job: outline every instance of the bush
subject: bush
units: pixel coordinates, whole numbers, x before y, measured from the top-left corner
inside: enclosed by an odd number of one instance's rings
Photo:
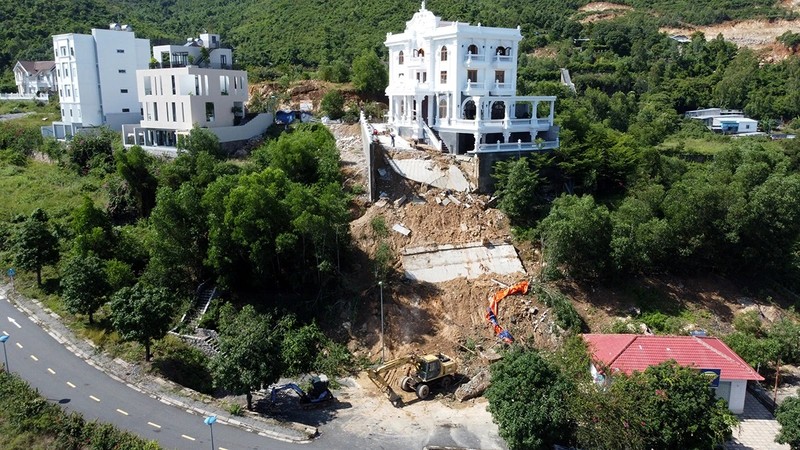
[[[734,317],[733,326],[735,330],[744,333],[754,336],[762,336],[762,329],[761,314],[758,310],[754,309],[737,315]]]
[[[156,343],[154,347],[155,357],[153,361],[153,366],[161,375],[174,382],[199,392],[209,394],[213,392],[211,373],[208,368],[209,358],[199,349],[192,347],[173,336],[167,336],[166,338]]]
[[[569,299],[559,292],[553,292],[547,291],[541,288],[537,288],[536,293],[544,304],[551,308],[555,318],[555,323],[565,331],[578,333],[584,328],[584,321],[577,312]]]
[[[341,91],[337,90],[332,90],[325,94],[320,103],[320,110],[332,120],[336,120],[340,118],[344,115],[344,104],[345,100]]]

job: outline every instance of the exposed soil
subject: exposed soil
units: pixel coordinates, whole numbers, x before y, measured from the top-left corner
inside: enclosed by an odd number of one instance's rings
[[[633,9],[633,8],[627,5],[624,5],[607,2],[592,2],[578,9],[578,10],[583,16],[579,21],[582,23],[587,23],[605,20],[609,20],[620,16]]]
[[[670,34],[681,34],[689,36],[696,31],[703,32],[708,40],[720,34],[728,41],[732,42],[741,47],[746,47],[758,50],[773,50],[776,38],[787,31],[797,31],[800,26],[800,21],[776,20],[747,20],[738,22],[734,21],[707,26],[690,26],[679,28],[662,28],[661,31]]]

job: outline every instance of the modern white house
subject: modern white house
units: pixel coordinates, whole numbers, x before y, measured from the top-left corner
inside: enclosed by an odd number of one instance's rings
[[[68,140],[81,130],[103,126],[119,131],[123,124],[139,122],[141,115],[136,90],[136,70],[147,68],[150,60],[150,43],[148,39],[136,38],[131,26],[112,23],[108,29],[92,29],[90,35],[73,33],[54,35],[53,42],[59,97],[61,108],[61,120],[42,128],[42,135],[62,140]]]
[[[389,99],[388,122],[403,137],[425,141],[444,151],[454,154],[518,153],[553,149],[559,146],[558,127],[554,126],[555,96],[518,96],[516,79],[518,46],[522,38],[520,30],[444,21],[427,9],[423,0],[420,10],[406,24],[405,30],[398,34],[388,33],[384,43],[389,51],[389,82],[386,92]]]
[[[758,121],[747,117],[740,110],[729,110],[718,108],[706,108],[703,109],[687,111],[684,117],[701,121],[712,131],[724,134],[736,135],[751,134],[758,134]]]
[[[32,98],[40,94],[47,94],[57,91],[57,86],[55,66],[55,61],[27,61],[19,60],[14,66],[13,71],[17,88],[18,94],[22,96],[29,96]]]
[[[248,84],[246,71],[230,69],[232,54],[231,49],[221,48],[219,35],[203,34],[197,39],[189,39],[185,45],[163,45],[153,47],[153,59],[157,61],[153,67],[136,71],[136,90],[143,115],[138,123],[123,126],[123,142],[126,147],[138,145],[153,153],[171,156],[176,155],[179,136],[188,134],[194,126],[207,128],[217,136],[221,144],[245,141],[264,133],[272,122],[272,114],[262,114],[246,119],[245,108],[248,98]]]

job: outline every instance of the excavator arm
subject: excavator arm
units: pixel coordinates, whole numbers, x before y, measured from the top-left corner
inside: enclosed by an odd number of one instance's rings
[[[402,399],[394,390],[390,385],[386,378],[386,373],[392,370],[405,366],[405,365],[417,362],[417,355],[409,355],[403,357],[397,358],[389,361],[375,368],[371,368],[367,370],[368,377],[381,391],[387,395],[393,406],[398,407],[402,405]]]

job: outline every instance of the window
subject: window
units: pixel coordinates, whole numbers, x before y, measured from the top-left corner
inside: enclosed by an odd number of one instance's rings
[[[120,89],[120,93],[124,93],[122,94],[128,93],[128,89]]]
[[[206,119],[209,123],[214,121],[214,103],[212,102],[206,102],[205,105]]]
[[[507,51],[509,50],[501,46],[499,47],[497,47],[496,54],[496,55],[501,56],[507,56]]]
[[[152,78],[149,76],[145,76],[143,80],[144,86],[144,91],[145,95],[152,95]]]
[[[123,74],[127,73],[126,72],[126,69],[120,69],[119,68],[118,73]]]
[[[468,70],[467,73],[467,77],[468,81],[472,83],[476,83],[478,80],[478,71],[476,70]]]
[[[158,110],[157,103],[155,102],[153,102],[153,116],[155,121],[158,121]]]
[[[74,47],[70,47],[70,55],[73,56],[74,56]]]
[[[416,75],[416,79],[418,83],[426,83],[427,81],[427,73],[425,72],[417,72]]]
[[[404,63],[404,52],[402,51],[400,51],[398,57],[398,63],[399,65],[403,65]]]
[[[478,53],[478,47],[475,45],[473,44],[468,47],[468,54],[477,55]]]
[[[66,56],[67,54],[67,47],[65,46],[61,46],[60,48],[61,56]]]
[[[441,71],[440,74],[440,83],[442,84],[446,84],[447,82],[447,71]]]
[[[125,50],[123,49],[117,49],[116,52],[120,54],[125,53]]]
[[[439,118],[442,119],[446,119],[448,115],[447,112],[448,108],[447,107],[447,102],[445,98],[441,98],[439,101]]]
[[[505,82],[505,72],[503,71],[495,71],[495,79],[496,83],[500,84],[504,84]]]
[[[446,46],[444,46],[441,48],[440,55],[440,60],[443,61],[447,61],[447,58],[448,54]]]
[[[417,56],[421,58],[423,58],[425,55],[425,53],[423,49],[419,49],[417,52]]]
[[[220,55],[220,62],[221,68],[227,68],[227,55]]]
[[[175,95],[176,95],[177,91],[176,83],[176,79],[174,75],[171,76],[171,80],[172,94]]]
[[[123,108],[122,111],[124,113],[129,113],[130,111],[130,109],[128,108]]]
[[[71,107],[70,107],[69,111],[70,115],[71,118],[73,115],[73,111]]]
[[[172,113],[172,118],[173,122],[177,122],[176,107],[176,103],[174,102],[171,103]]]

